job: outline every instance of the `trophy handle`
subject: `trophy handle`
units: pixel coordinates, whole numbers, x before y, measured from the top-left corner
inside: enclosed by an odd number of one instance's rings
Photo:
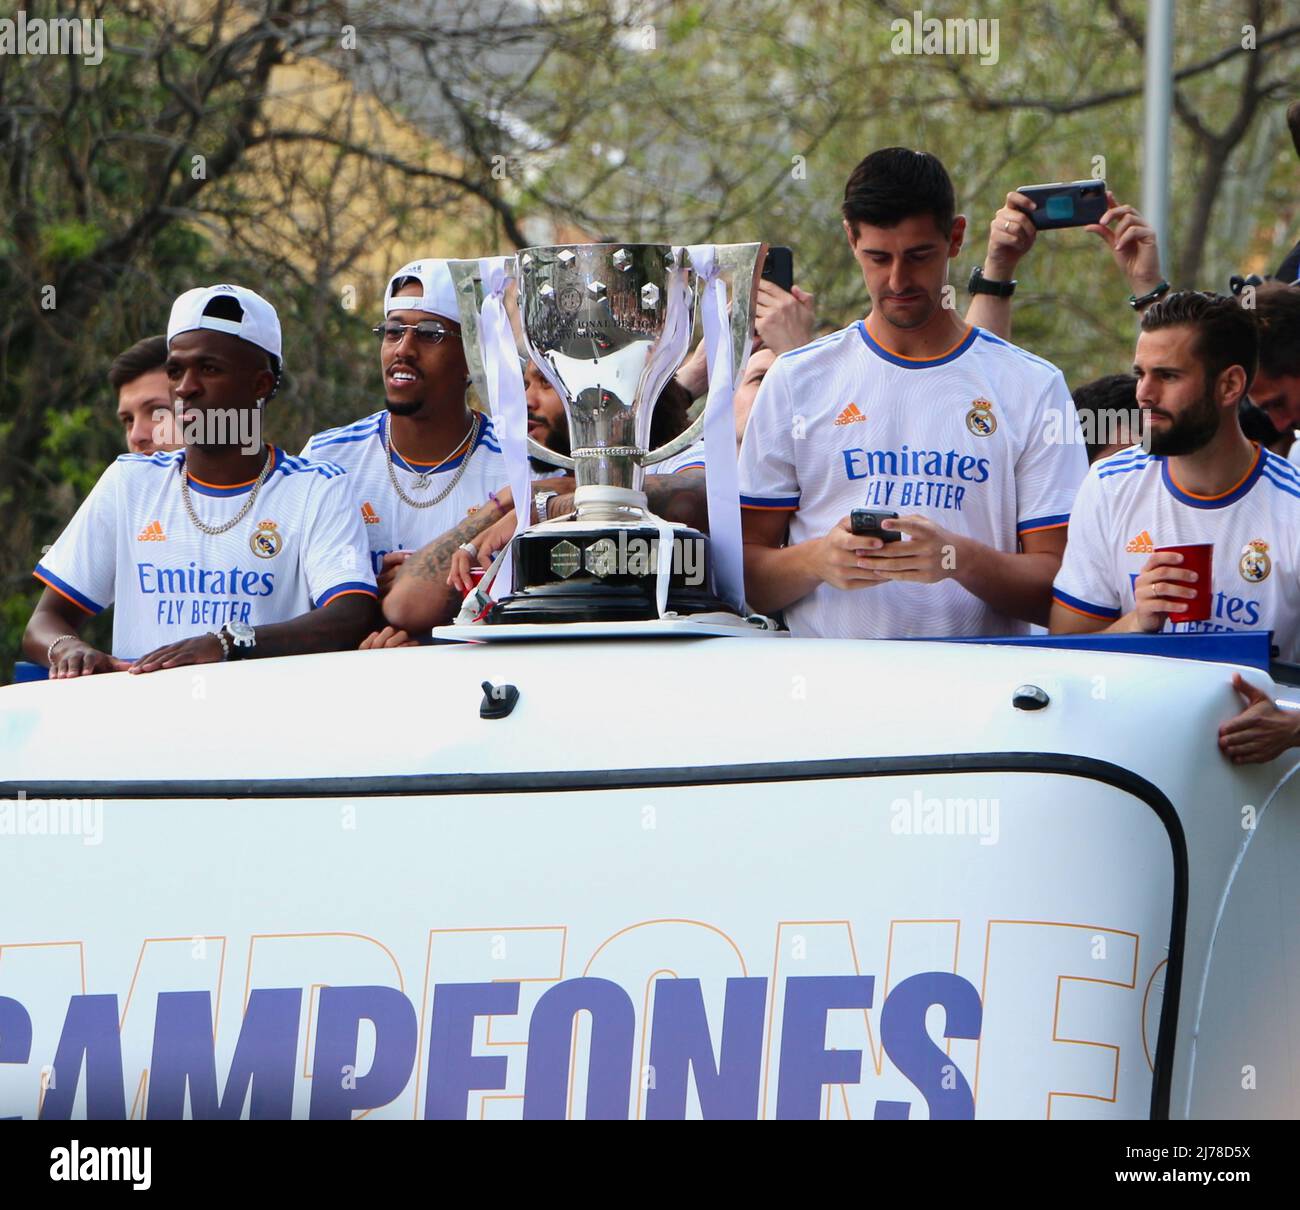
[[[528,448],[531,457],[561,469],[574,470],[576,466],[576,462],[572,457],[555,452],[542,445],[530,436],[526,439]]]
[[[643,467],[657,464],[677,454],[698,440],[703,431],[704,414],[702,409],[699,414],[681,434],[657,449],[648,453],[639,460]]]
[[[491,416],[480,321],[483,293],[478,260],[446,260],[453,283],[459,314],[464,355],[481,413]]]
[[[487,385],[480,319],[483,293],[478,260],[448,260],[459,312],[463,348],[467,365],[479,404],[478,410],[490,416],[490,397]],[[574,469],[575,463],[571,457],[551,451],[529,436],[527,442],[530,456],[563,469]]]
[[[730,281],[730,324],[733,347],[733,385],[738,385],[742,379],[753,344],[757,290],[768,248],[767,242],[743,244],[725,244],[716,246],[717,261]]]
[[[733,363],[733,385],[741,380],[753,342],[756,294],[767,243],[716,245],[718,263],[729,286],[730,317]],[[483,301],[478,260],[448,260],[448,265],[455,289],[461,324],[464,353],[481,411],[490,415],[479,313]],[[687,428],[673,440],[643,456],[639,461],[642,466],[651,466],[668,459],[700,439],[704,421],[702,412]],[[561,469],[572,470],[577,466],[572,457],[556,453],[529,437],[527,443],[530,456]]]
[[[757,288],[768,246],[764,243],[716,245],[717,261],[729,286],[730,311],[729,315],[733,360],[732,390],[742,379],[753,341]],[[704,413],[702,409],[695,420],[676,438],[641,458],[642,467],[654,465],[673,456],[697,441],[703,433]]]

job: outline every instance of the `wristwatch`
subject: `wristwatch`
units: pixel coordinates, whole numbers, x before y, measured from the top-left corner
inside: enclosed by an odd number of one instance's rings
[[[1140,310],[1161,298],[1171,290],[1170,282],[1163,280],[1148,293],[1141,296],[1129,295],[1128,304],[1135,310]]]
[[[252,655],[256,644],[255,629],[243,622],[233,621],[225,623],[221,631],[230,638],[231,646],[229,658],[233,660],[247,658]]]
[[[977,265],[973,269],[968,282],[968,291],[971,295],[986,294],[1001,298],[1009,298],[1014,294],[1017,284],[1017,280],[1005,281],[998,281],[984,277],[981,266]]]
[[[533,502],[538,524],[549,520],[547,513],[550,500],[560,494],[555,490],[540,490],[535,493]]]

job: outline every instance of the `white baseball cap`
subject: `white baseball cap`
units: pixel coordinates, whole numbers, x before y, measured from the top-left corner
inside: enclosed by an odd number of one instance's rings
[[[199,329],[219,331],[236,336],[257,346],[282,361],[281,325],[274,307],[254,291],[236,285],[220,284],[191,289],[178,297],[172,305],[166,332],[168,345],[177,334]],[[243,316],[237,320],[204,313],[212,301],[219,298],[231,298],[238,304]]]
[[[450,271],[446,261],[439,259],[422,259],[405,265],[394,273],[387,284],[384,300],[385,317],[396,310],[414,310],[427,312],[460,324],[460,312]],[[422,297],[406,296],[394,299],[393,294],[396,284],[405,278],[415,278],[421,283]]]

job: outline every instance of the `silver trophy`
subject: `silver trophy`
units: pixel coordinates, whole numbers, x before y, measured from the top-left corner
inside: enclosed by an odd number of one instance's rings
[[[610,243],[529,248],[517,256],[518,312],[527,353],[562,398],[569,427],[571,456],[559,455],[529,439],[531,456],[575,473],[575,510],[570,516],[530,528],[514,544],[515,593],[495,608],[488,621],[582,620],[654,616],[653,576],[621,564],[610,550],[626,551],[628,539],[637,534],[658,535],[661,522],[652,516],[642,486],[645,469],[696,442],[703,429],[703,411],[685,432],[658,450],[648,449],[654,404],[691,347],[697,281],[686,249],[664,245]],[[740,381],[752,342],[754,300],[765,244],[717,245],[716,258],[728,288],[734,383]],[[487,399],[478,316],[482,291],[476,261],[450,262],[461,308],[463,343],[480,398]],[[686,559],[675,558],[672,608],[677,614],[724,610],[705,583],[692,584],[679,572]],[[697,531],[673,525],[673,542],[706,544]]]

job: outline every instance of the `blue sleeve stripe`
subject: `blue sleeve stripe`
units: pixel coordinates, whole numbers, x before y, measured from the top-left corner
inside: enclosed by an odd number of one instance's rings
[[[1152,456],[1139,446],[1133,446],[1120,451],[1097,462],[1099,472],[1125,465],[1130,465],[1137,461],[1148,461]]]
[[[1023,533],[1027,531],[1051,528],[1067,525],[1071,514],[1055,515],[1028,519],[1018,522],[1017,529],[1018,533]]]
[[[1063,605],[1079,613],[1104,620],[1114,620],[1122,616],[1119,609],[1094,604],[1072,596],[1059,588],[1053,587],[1053,598]]]
[[[134,454],[126,454],[118,455],[115,461],[120,462],[127,462],[135,464],[148,464],[164,468],[174,467],[178,460],[178,452],[161,452],[150,455]]]
[[[1284,478],[1289,478],[1300,484],[1300,468],[1270,451],[1267,454],[1266,461],[1268,469],[1281,473]]]
[[[286,459],[285,463],[277,468],[277,473],[287,475],[295,473],[310,472],[317,473],[328,479],[347,474],[345,469],[334,463],[325,461],[316,462],[304,461],[298,461],[296,465],[290,460]]]
[[[1281,491],[1296,497],[1300,499],[1300,483],[1286,481],[1275,477],[1271,472],[1271,468],[1266,468],[1262,476]]]
[[[53,573],[49,569],[38,563],[33,573],[36,578],[58,593],[93,615],[101,612],[105,608]]]
[[[331,588],[319,596],[314,603],[317,608],[323,607],[336,597],[348,593],[361,593],[378,599],[378,593],[374,584],[365,582],[345,582]]]
[[[742,493],[739,498],[742,507],[762,509],[798,509],[800,496],[774,497],[763,497],[746,495]]]
[[[315,459],[298,458],[294,459],[286,459],[290,470],[297,471],[306,471],[310,470],[325,473],[329,478],[347,474],[346,468],[336,463],[323,459]]]
[[[379,434],[379,428],[377,424],[365,430],[336,437],[321,437],[313,439],[312,445],[313,449],[329,445],[351,443],[368,439]]]
[[[1146,469],[1153,461],[1147,457],[1141,460],[1099,471],[1098,479]]]

